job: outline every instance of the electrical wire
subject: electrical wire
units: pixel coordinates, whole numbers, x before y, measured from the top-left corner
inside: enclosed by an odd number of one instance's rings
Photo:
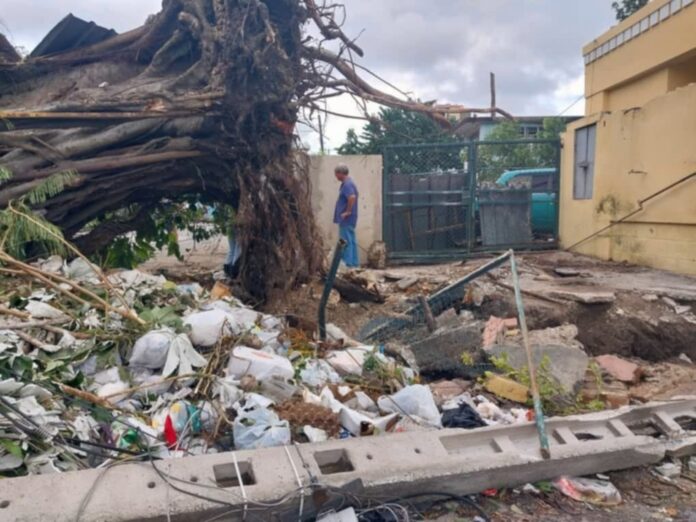
[[[387,504],[393,504],[400,500],[408,500],[423,497],[445,497],[449,499],[456,500],[465,504],[474,509],[485,522],[490,522],[490,518],[480,505],[470,498],[466,496],[447,492],[431,491],[425,491],[399,497],[393,501],[385,502]]]

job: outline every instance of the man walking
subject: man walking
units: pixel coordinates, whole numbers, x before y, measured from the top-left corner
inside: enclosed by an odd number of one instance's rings
[[[342,164],[335,167],[335,175],[337,180],[341,182],[338,199],[335,208],[334,221],[339,227],[339,237],[347,242],[343,255],[343,260],[347,267],[358,267],[359,263],[358,248],[355,233],[358,216],[358,201],[359,195],[357,187],[349,175],[349,168]]]

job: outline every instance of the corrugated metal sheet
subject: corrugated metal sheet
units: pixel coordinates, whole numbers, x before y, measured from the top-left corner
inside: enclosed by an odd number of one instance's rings
[[[21,57],[14,48],[9,42],[3,34],[0,34],[0,63],[16,63],[20,61]]]
[[[68,15],[56,25],[36,47],[30,56],[33,58],[44,56],[88,46],[98,43],[117,35],[113,29],[107,29],[98,25],[93,22],[88,22],[68,13]]]

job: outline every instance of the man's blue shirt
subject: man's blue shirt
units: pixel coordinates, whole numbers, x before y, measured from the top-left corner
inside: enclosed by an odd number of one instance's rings
[[[336,203],[334,217],[334,223],[338,224],[341,226],[356,226],[358,217],[358,200],[359,196],[358,189],[353,181],[349,176],[341,185],[338,199]],[[345,219],[341,219],[341,214],[347,211],[349,197],[355,195],[356,200],[353,206],[351,215]]]

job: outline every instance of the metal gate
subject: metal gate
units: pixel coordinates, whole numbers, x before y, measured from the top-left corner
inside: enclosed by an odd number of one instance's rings
[[[394,145],[383,150],[383,236],[392,260],[423,261],[461,257],[482,251],[493,251],[511,248],[523,250],[553,248],[557,247],[560,140],[517,140],[450,143]]]

